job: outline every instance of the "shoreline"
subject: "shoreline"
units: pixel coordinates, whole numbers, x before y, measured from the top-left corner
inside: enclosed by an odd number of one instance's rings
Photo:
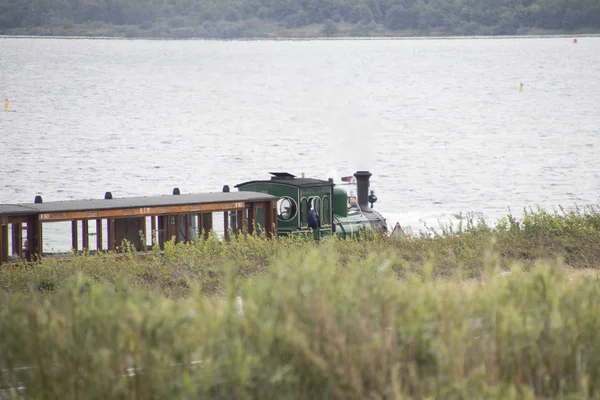
[[[600,37],[600,33],[593,34],[587,33],[582,35],[572,34],[554,34],[532,35],[506,35],[446,36],[389,36],[355,37],[351,36],[345,37],[329,37],[325,36],[305,37],[251,37],[229,38],[225,39],[221,38],[204,38],[200,37],[190,38],[156,37],[137,37],[115,36],[72,36],[68,35],[64,36],[59,35],[55,36],[43,35],[8,35],[4,34],[0,35],[0,39],[55,39],[78,40],[82,39],[93,40],[149,40],[158,41],[162,40],[167,41],[360,41],[401,40],[497,40],[510,39],[514,40],[523,39],[545,39],[568,38],[596,38]]]

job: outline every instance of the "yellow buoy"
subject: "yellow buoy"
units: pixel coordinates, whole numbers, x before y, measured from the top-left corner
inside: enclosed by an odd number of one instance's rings
[[[8,98],[5,100],[4,111],[8,111],[9,107],[9,102]]]
[[[520,86],[520,87],[519,91],[522,92],[523,92],[523,84],[521,81]]]

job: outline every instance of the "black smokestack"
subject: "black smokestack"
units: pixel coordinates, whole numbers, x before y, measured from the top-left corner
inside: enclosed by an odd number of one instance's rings
[[[357,171],[354,175],[356,179],[357,183],[357,196],[358,204],[360,208],[363,212],[370,211],[368,203],[369,180],[372,175],[369,171]]]

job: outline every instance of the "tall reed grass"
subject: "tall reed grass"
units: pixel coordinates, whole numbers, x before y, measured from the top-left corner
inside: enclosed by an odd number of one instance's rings
[[[213,237],[190,245],[167,244],[164,253],[143,257],[133,251],[120,255],[75,256],[68,261],[46,260],[34,265],[3,265],[0,274],[0,397],[15,398],[344,398],[469,398],[600,398],[600,315],[600,286],[596,273],[574,277],[572,267],[598,268],[600,229],[597,212],[535,212],[518,222],[510,217],[491,227],[478,220],[405,240],[365,235],[358,242],[332,239],[319,243],[295,239],[268,240],[250,236],[222,242]],[[236,307],[235,296],[243,298],[243,313]]]

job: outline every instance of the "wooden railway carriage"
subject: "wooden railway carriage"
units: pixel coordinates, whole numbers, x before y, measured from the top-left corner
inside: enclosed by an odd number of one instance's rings
[[[15,259],[34,260],[43,254],[43,225],[59,221],[71,222],[71,248],[75,251],[102,251],[106,240],[106,250],[118,250],[124,239],[140,251],[147,250],[155,237],[162,248],[165,242],[174,238],[177,242],[194,240],[200,232],[209,232],[213,227],[213,212],[223,212],[223,230],[226,236],[229,228],[235,233],[264,233],[268,236],[277,235],[313,235],[316,240],[335,234],[342,237],[355,237],[360,231],[369,230],[384,232],[388,229],[385,219],[371,208],[377,197],[368,195],[370,172],[358,171],[354,174],[357,184],[357,201],[350,201],[347,193],[335,185],[332,179],[324,180],[309,178],[298,178],[286,172],[274,172],[270,180],[253,180],[236,185],[238,192],[230,192],[226,185],[221,193],[180,194],[177,187],[170,196],[115,198],[107,191],[104,199],[70,201],[42,202],[41,196],[36,197],[35,203],[0,205],[0,263]],[[318,228],[314,229],[309,228],[308,218],[309,210],[313,210],[317,216]],[[94,234],[97,243],[90,243],[89,237]],[[92,234],[89,229],[92,222],[96,226]]]
[[[224,230],[231,228],[236,232],[253,233],[257,226],[261,226],[268,236],[277,234],[277,222],[276,213],[277,197],[265,193],[245,192],[225,192],[194,194],[179,194],[179,189],[174,189],[174,195],[149,197],[113,198],[108,191],[103,199],[45,202],[38,196],[35,203],[0,205],[0,263],[16,258],[34,260],[43,254],[42,225],[59,221],[71,221],[72,250],[78,251],[80,231],[82,250],[102,250],[105,237],[108,250],[117,250],[125,239],[139,250],[146,250],[153,239],[140,236],[140,232],[145,233],[149,223],[151,236],[156,238],[161,246],[173,237],[177,241],[191,241],[200,232],[209,232],[213,227],[213,212],[220,212],[224,213]],[[89,242],[89,225],[92,221],[95,225],[96,244]]]

